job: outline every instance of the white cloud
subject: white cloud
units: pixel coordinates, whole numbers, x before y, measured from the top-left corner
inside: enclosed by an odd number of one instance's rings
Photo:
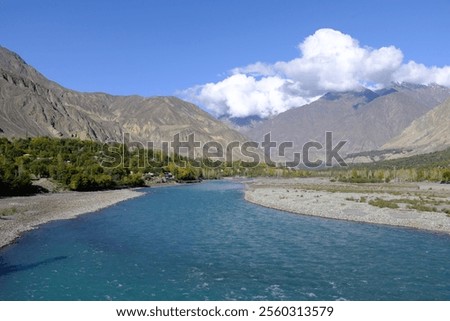
[[[295,94],[295,84],[289,80],[271,76],[262,78],[258,80],[253,76],[239,73],[231,76],[217,83],[210,83],[192,88],[185,92],[188,97],[192,97],[199,103],[204,106],[216,116],[227,115],[234,117],[245,117],[251,115],[258,115],[265,117],[277,114],[295,106],[300,106],[309,102],[300,94]]]
[[[402,58],[402,53],[394,47],[384,47],[377,50],[369,48],[362,48],[357,41],[349,36],[337,31],[330,29],[320,29],[310,36],[306,38],[304,42],[298,46],[302,54],[301,57],[287,62],[278,62],[273,66],[284,75],[300,83],[302,87],[311,91],[317,91],[321,92],[331,90],[341,91],[354,89],[364,85],[367,82],[379,82],[376,80],[385,78],[387,73],[391,72],[400,65]]]
[[[435,83],[444,86],[450,87],[450,66],[438,67],[434,66],[432,67],[427,67],[423,64],[419,64],[413,61],[411,61],[406,64],[403,64],[399,69],[395,71],[394,76],[395,80],[399,82],[409,82],[413,83],[426,84]]]
[[[243,117],[254,115],[265,117],[277,114],[293,107],[300,106],[310,102],[328,91],[343,91],[357,89],[363,86],[374,88],[384,87],[392,82],[410,82],[424,84],[436,83],[450,87],[450,66],[430,68],[412,61],[403,64],[403,52],[394,46],[384,47],[377,49],[360,46],[359,42],[348,35],[332,29],[320,29],[299,44],[300,56],[290,61],[281,61],[271,64],[259,62],[243,67],[233,69],[230,76],[221,81],[197,86],[184,91],[185,97],[198,103],[218,116],[227,115],[234,117]]]
[[[233,74],[247,74],[259,76],[260,75],[271,76],[275,75],[275,71],[273,67],[270,65],[261,62],[257,62],[244,67],[238,67],[231,70],[232,75]]]

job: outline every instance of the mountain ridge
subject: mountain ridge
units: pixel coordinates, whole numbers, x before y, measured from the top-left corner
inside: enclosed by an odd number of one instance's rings
[[[419,118],[415,120],[399,135],[395,137],[381,147],[382,149],[397,148],[410,148],[415,153],[426,153],[445,149],[450,146],[450,98],[445,101],[431,110]]]
[[[143,143],[153,142],[156,147],[163,142],[171,142],[174,135],[179,133],[181,142],[191,133],[203,144],[209,141],[216,141],[225,146],[231,141],[247,141],[246,137],[221,122],[195,105],[173,96],[142,97],[137,95],[127,96],[118,96],[105,93],[84,93],[65,88],[48,79],[27,63],[18,54],[0,46],[0,136],[11,137],[43,136],[60,137],[73,137],[83,139],[90,139],[103,142],[110,141],[121,142],[125,133],[129,133],[132,140]],[[201,149],[197,149],[197,157],[202,155]]]
[[[391,87],[378,91],[366,89],[348,92],[328,93],[310,104],[292,109],[257,124],[246,132],[249,137],[256,140],[261,140],[264,135],[270,132],[272,140],[280,143],[286,141],[293,142],[297,149],[296,151],[301,151],[302,146],[309,141],[316,141],[324,144],[325,132],[329,131],[333,133],[335,144],[340,140],[348,141],[341,150],[344,155],[382,149],[383,145],[399,134],[414,121],[450,97],[450,89],[442,86],[434,85],[425,86],[426,85],[403,84],[395,84]]]

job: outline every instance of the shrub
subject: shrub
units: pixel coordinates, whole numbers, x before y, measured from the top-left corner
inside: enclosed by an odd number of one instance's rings
[[[393,200],[384,200],[379,198],[375,198],[377,199],[371,200],[367,203],[370,204],[370,205],[382,208],[390,208],[394,209],[399,208],[398,204]]]
[[[442,183],[446,183],[449,184],[450,182],[450,170],[446,170],[442,175]]]

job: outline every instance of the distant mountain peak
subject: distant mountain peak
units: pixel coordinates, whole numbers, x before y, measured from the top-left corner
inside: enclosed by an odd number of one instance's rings
[[[392,88],[398,89],[402,89],[413,90],[421,89],[429,87],[429,86],[421,84],[417,84],[408,82],[403,82],[399,83],[394,83]]]
[[[24,76],[24,71],[28,69],[32,69],[19,55],[12,51],[4,47],[0,46],[0,68],[1,68],[6,71],[20,75]]]
[[[375,91],[367,89],[343,92],[329,92],[316,101],[298,108],[294,108],[279,114],[269,120],[265,120],[248,130],[247,134],[255,141],[261,141],[264,134],[271,132],[271,139],[279,143],[288,141],[293,142],[298,151],[309,141],[317,141],[323,143],[326,132],[332,132],[336,143],[340,140],[347,141],[342,150],[343,153],[354,153],[379,149],[390,140],[398,135],[414,121],[450,97],[450,89],[443,87],[417,85],[405,83]],[[443,120],[448,122],[448,117]]]
[[[379,96],[383,96],[388,95],[393,93],[398,92],[395,88],[389,87],[385,87],[387,88],[383,88],[375,91]]]
[[[2,63],[7,60],[17,60],[19,63],[27,65],[27,63],[16,53],[0,45],[0,58],[2,61]]]
[[[379,94],[369,89],[363,87],[361,88],[356,90],[348,91],[336,92],[338,91],[328,92],[320,98],[322,99],[332,101],[348,98],[361,98],[367,103],[379,97]]]
[[[4,47],[0,46],[0,69],[9,73],[13,75],[19,76],[33,81],[50,87],[54,87],[56,84],[49,80],[34,68],[26,63],[27,62],[23,59],[16,53]]]

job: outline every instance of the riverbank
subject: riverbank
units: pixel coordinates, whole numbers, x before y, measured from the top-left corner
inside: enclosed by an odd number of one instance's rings
[[[413,228],[450,234],[450,219],[449,214],[442,212],[450,209],[450,185],[434,183],[402,183],[358,184],[331,182],[327,179],[317,178],[291,179],[268,179],[262,178],[246,184],[245,199],[250,202],[267,207],[299,214],[335,219]]]
[[[96,211],[123,201],[143,195],[143,193],[129,189],[115,190],[92,192],[67,192],[43,194],[32,196],[0,198],[0,248],[10,244],[24,232],[35,228],[42,224],[55,220],[70,219],[82,214]]]

